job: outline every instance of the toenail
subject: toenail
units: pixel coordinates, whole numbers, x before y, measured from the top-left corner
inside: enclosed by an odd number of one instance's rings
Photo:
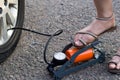
[[[75,45],[79,45],[80,44],[78,40],[77,42],[76,40]]]

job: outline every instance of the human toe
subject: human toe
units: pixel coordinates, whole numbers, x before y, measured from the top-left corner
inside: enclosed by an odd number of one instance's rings
[[[116,68],[116,64],[112,63],[109,63],[109,69],[115,69]]]
[[[84,45],[78,40],[74,42],[75,46],[78,47],[82,47]]]

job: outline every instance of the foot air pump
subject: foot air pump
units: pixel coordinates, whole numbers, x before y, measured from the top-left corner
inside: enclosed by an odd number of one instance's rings
[[[47,69],[51,75],[52,74],[54,76],[54,80],[60,80],[65,76],[71,73],[79,70],[89,66],[93,65],[97,63],[103,63],[105,60],[105,53],[106,52],[102,51],[95,46],[97,45],[102,42],[98,40],[97,40],[88,45],[80,49],[75,47],[73,47],[75,46],[71,43],[65,46],[63,50],[60,52],[55,53],[53,56],[53,58],[51,62],[50,63],[46,63],[48,64]],[[45,62],[47,62],[46,59]]]

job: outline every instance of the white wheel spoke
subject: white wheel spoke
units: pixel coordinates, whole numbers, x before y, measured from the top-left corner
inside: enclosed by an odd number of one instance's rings
[[[1,30],[3,23],[2,17],[0,17],[0,37],[1,39],[1,34],[2,28]]]
[[[2,30],[1,33],[1,37],[4,41],[8,39],[7,29],[6,16],[3,16],[2,20],[2,24],[1,29]]]
[[[14,25],[15,21],[15,19],[13,15],[9,9],[8,10],[8,13],[6,15],[7,20],[6,18],[8,24]]]
[[[17,0],[8,0],[9,2],[9,4],[17,4]]]

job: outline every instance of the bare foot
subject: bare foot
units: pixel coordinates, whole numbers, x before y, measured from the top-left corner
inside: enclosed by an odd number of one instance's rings
[[[115,73],[119,72],[120,74],[120,47],[115,56],[113,56],[113,57],[109,63],[108,64],[108,70],[111,72]]]
[[[115,17],[113,16],[107,20],[101,20],[97,19],[93,20],[93,22],[89,25],[78,32],[90,32],[96,35],[97,36],[104,32],[105,31],[115,26]],[[86,42],[88,44],[94,41],[96,39],[94,37],[87,34],[76,34],[74,38],[74,40],[75,46],[79,46],[80,47],[84,46],[82,42],[80,42],[80,39],[82,39],[82,41]]]

